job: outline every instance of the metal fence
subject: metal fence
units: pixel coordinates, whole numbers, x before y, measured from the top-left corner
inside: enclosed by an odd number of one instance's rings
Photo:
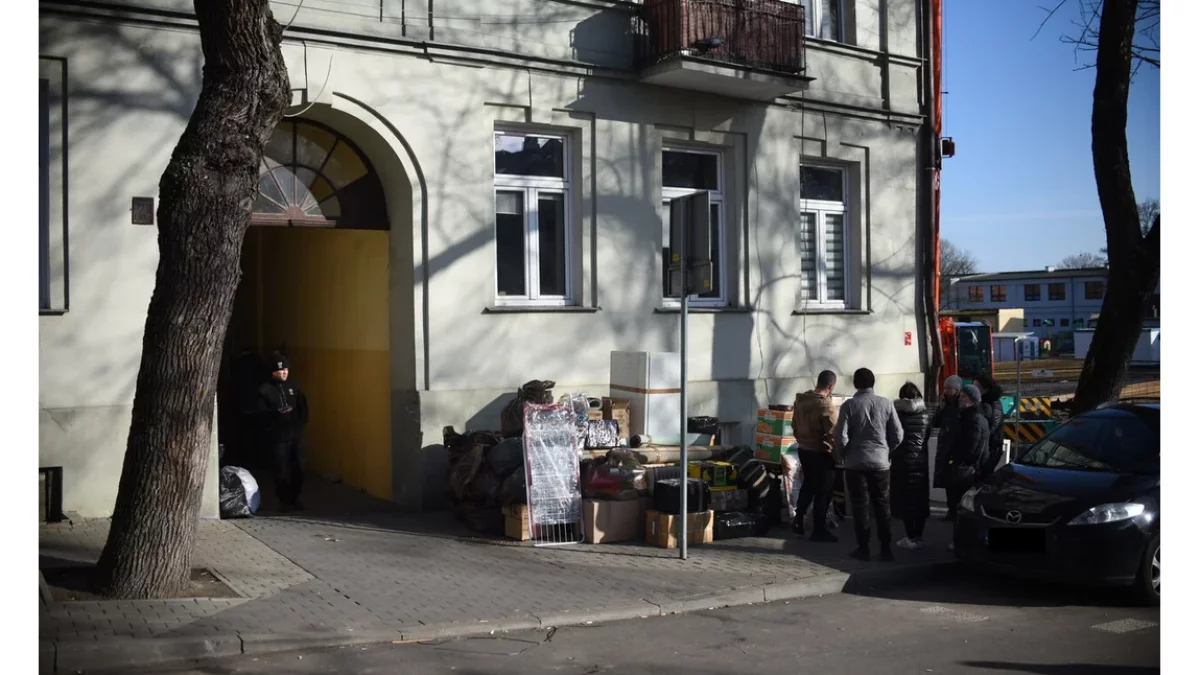
[[[639,68],[650,66],[668,57],[683,54],[702,59],[770,71],[792,74],[802,73],[805,69],[804,46],[804,9],[802,5],[775,0],[646,0],[639,13],[638,46],[637,55]]]

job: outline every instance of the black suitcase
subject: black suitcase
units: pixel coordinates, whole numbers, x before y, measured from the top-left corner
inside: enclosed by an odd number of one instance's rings
[[[653,498],[653,509],[657,512],[678,515],[680,503],[680,482],[678,478],[656,480]],[[687,479],[688,501],[687,507],[690,514],[709,510],[709,494],[707,486],[699,479]]]
[[[769,525],[766,516],[760,513],[746,512],[727,512],[714,514],[714,540],[724,540],[747,537],[762,536],[769,531]]]

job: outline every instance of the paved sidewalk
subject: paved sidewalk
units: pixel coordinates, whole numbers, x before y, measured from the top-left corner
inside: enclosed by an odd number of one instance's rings
[[[861,563],[845,557],[852,546],[848,523],[839,530],[844,542],[830,545],[798,541],[783,529],[768,537],[734,540],[689,548],[689,561],[678,561],[677,552],[636,544],[536,548],[525,543],[472,537],[446,514],[407,515],[366,510],[356,513],[320,514],[202,522],[194,566],[208,568],[243,597],[236,599],[43,603],[39,616],[44,672],[114,669],[130,664],[374,642],[422,639],[648,616],[839,592],[849,583],[871,583],[901,574],[925,572],[949,560],[947,524],[930,521],[928,549],[915,552],[897,550],[897,563]],[[67,561],[95,562],[106,536],[108,520],[89,520],[41,527],[42,567]]]

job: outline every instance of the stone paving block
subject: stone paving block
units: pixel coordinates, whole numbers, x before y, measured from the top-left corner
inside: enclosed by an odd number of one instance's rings
[[[242,636],[264,651],[311,640],[319,634],[338,644],[400,635],[406,640],[638,616],[825,593],[846,582],[847,573],[796,554],[797,542],[783,538],[754,538],[692,547],[688,561],[680,561],[676,551],[653,548],[642,543],[544,548],[515,543],[391,531],[378,527],[344,526],[296,517],[201,522],[195,564],[208,567],[246,598],[53,604],[40,607],[39,632],[43,639],[76,640],[75,645],[96,644],[100,637],[179,645]],[[41,531],[42,555],[77,561],[98,554],[107,532],[107,521],[79,521],[68,526],[46,526]]]

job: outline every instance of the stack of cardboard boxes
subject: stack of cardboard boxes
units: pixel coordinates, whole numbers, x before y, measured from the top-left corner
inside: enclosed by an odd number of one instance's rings
[[[792,426],[793,414],[791,410],[760,409],[758,413],[758,417],[756,433],[755,458],[763,461],[779,463],[783,454],[796,445]]]

